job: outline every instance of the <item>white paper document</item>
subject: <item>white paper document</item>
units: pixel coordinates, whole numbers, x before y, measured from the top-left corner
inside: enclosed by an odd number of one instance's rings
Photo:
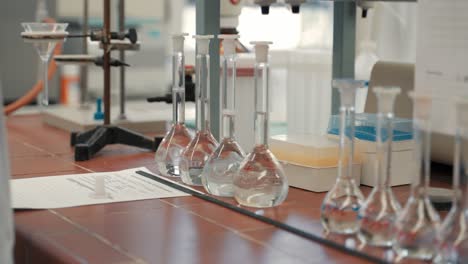
[[[433,94],[440,98],[433,101],[432,114],[433,124],[438,124],[433,126],[434,131],[446,134],[454,134],[455,128],[455,105],[453,99],[463,97],[468,97],[468,0],[418,0],[418,30],[415,84],[416,91],[429,94]]]
[[[146,177],[136,173],[136,171],[144,171],[150,173],[146,168],[142,167],[120,171],[54,176],[10,180],[12,204],[12,207],[16,209],[48,209],[70,207],[86,205],[110,203],[150,199],[189,196],[189,194],[185,193]],[[104,175],[106,198],[92,198],[95,191],[95,177],[99,175]]]

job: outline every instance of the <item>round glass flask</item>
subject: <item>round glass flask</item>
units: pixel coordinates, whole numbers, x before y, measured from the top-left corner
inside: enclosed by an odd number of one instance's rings
[[[435,256],[437,241],[437,230],[439,226],[439,215],[435,210],[430,200],[427,192],[430,178],[430,154],[431,132],[431,110],[432,98],[426,95],[409,93],[413,100],[413,132],[414,146],[411,164],[414,164],[414,173],[410,196],[398,217],[395,223],[395,238],[393,248],[396,252],[399,259],[406,258],[424,260],[430,260]]]
[[[452,207],[442,223],[438,233],[438,255],[434,262],[437,263],[468,263],[468,100],[460,100],[456,101],[457,127],[455,138],[454,159],[453,182],[453,190]],[[461,183],[466,184],[463,187]]]
[[[263,207],[271,207],[279,205],[286,199],[288,192],[288,182],[282,167],[268,147],[269,94],[269,79],[268,46],[272,42],[252,42],[255,47],[255,51],[256,63],[254,68],[255,90],[255,145],[251,153],[246,156],[241,164],[238,172],[234,177],[234,197],[238,203],[245,206],[262,208]]]
[[[391,178],[391,164],[393,133],[394,105],[395,99],[402,89],[395,87],[376,87],[373,90],[377,98],[378,106],[376,135],[377,147],[377,159],[375,169],[376,181],[371,193],[365,201],[358,214],[359,224],[359,239],[368,245],[389,247],[392,246],[395,232],[394,223],[401,208],[399,203],[395,197],[390,186]]]
[[[172,88],[173,110],[173,117],[172,126],[159,145],[155,155],[155,159],[159,172],[165,176],[180,176],[180,165],[182,153],[191,140],[191,136],[185,124],[185,67],[184,44],[184,38],[189,34],[184,34],[172,35],[173,44],[172,67]]]
[[[202,171],[208,159],[218,146],[218,143],[212,134],[210,128],[210,100],[209,96],[210,90],[210,63],[209,46],[210,40],[214,35],[198,35],[194,37],[197,43],[196,65],[195,69],[196,73],[196,120],[197,131],[194,137],[182,154],[181,169],[181,179],[186,184],[199,186],[202,185]]]
[[[237,172],[241,162],[245,155],[239,144],[237,142],[235,136],[235,119],[236,115],[235,100],[236,64],[236,57],[235,42],[239,36],[237,35],[220,35],[217,37],[223,40],[224,53],[221,57],[221,63],[222,69],[221,74],[221,82],[222,126],[221,125],[222,140],[217,148],[210,157],[206,163],[202,173],[202,183],[206,190],[211,194],[219,196],[232,197],[234,193],[233,178]]]
[[[353,176],[354,139],[355,133],[355,106],[356,90],[361,87],[365,87],[365,82],[349,79],[337,79],[332,81],[332,86],[339,90],[341,102],[340,111],[339,153],[338,170],[338,176],[334,185],[327,193],[322,203],[321,210],[321,222],[326,232],[341,234],[355,234],[358,230],[358,212],[362,205],[364,200],[363,196]]]

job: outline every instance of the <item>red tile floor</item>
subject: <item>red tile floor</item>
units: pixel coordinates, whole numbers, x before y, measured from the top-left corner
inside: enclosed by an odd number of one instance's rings
[[[259,221],[193,197],[173,198],[49,210],[25,210],[15,211],[15,222],[16,236],[15,257],[16,263],[256,263],[368,263],[365,260],[305,239]],[[142,166],[154,169],[153,154],[139,149],[118,145],[106,147],[91,160],[84,162],[74,162],[73,151],[69,144],[69,133],[44,125],[39,115],[10,116],[7,122],[11,167],[13,178],[20,178],[116,170]],[[258,213],[320,235],[324,235],[319,219],[319,208],[324,195],[291,188],[287,200],[279,207],[255,211]],[[354,237],[327,237],[378,257],[391,257],[393,252],[369,248],[360,248]],[[394,188],[399,200],[404,202],[408,195],[408,186]],[[446,179],[437,184],[449,186]],[[371,188],[362,187],[366,195]]]

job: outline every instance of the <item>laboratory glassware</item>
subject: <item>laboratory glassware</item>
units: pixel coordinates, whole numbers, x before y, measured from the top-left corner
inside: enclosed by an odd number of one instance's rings
[[[239,144],[237,142],[235,136],[235,119],[236,115],[235,100],[236,64],[236,57],[235,42],[239,36],[237,35],[219,35],[218,38],[223,39],[224,54],[221,58],[222,71],[221,80],[221,88],[222,120],[221,132],[223,137],[219,145],[207,161],[203,170],[201,179],[204,186],[207,191],[213,195],[233,197],[233,175],[238,172],[239,166],[245,155]]]
[[[376,184],[369,196],[365,201],[358,214],[359,224],[359,237],[364,243],[375,246],[392,246],[394,235],[394,223],[401,207],[394,195],[390,186],[392,145],[393,137],[394,102],[401,89],[397,87],[377,87],[373,89],[378,101],[377,128],[377,157],[375,169],[376,179]]]
[[[13,254],[15,238],[13,216],[13,212],[11,207],[10,190],[10,164],[9,160],[7,135],[5,127],[5,118],[3,114],[0,116],[0,172],[1,170],[0,177],[0,263],[10,264],[14,263],[13,258]],[[2,90],[2,86],[0,81],[0,101],[3,102]],[[3,113],[3,106],[0,106],[0,111]]]
[[[358,230],[358,212],[364,201],[363,196],[353,176],[353,163],[354,147],[355,125],[355,106],[356,90],[364,86],[366,82],[362,81],[349,79],[337,79],[332,81],[332,86],[339,90],[341,102],[340,111],[339,153],[338,170],[338,176],[334,185],[327,193],[322,203],[321,210],[321,221],[324,228],[327,232],[342,234],[355,234]]]
[[[210,100],[209,96],[210,90],[210,63],[209,46],[210,40],[214,35],[195,35],[197,49],[195,70],[196,74],[195,100],[196,106],[196,122],[197,130],[196,134],[190,143],[184,151],[182,155],[181,170],[181,177],[183,182],[190,185],[202,185],[201,175],[206,162],[210,156],[215,150],[218,144],[211,132],[210,127]]]
[[[426,95],[409,93],[413,100],[413,128],[414,148],[412,157],[412,161],[414,173],[410,196],[400,214],[399,214],[395,223],[395,238],[393,247],[400,259],[404,258],[430,260],[434,257],[437,243],[436,238],[439,225],[439,216],[432,205],[428,195],[428,189],[430,177],[430,153],[431,131],[431,110],[432,98]]]
[[[256,62],[254,67],[255,103],[255,145],[251,153],[248,154],[241,163],[238,173],[234,177],[234,196],[237,202],[242,205],[252,207],[270,207],[279,205],[286,199],[288,192],[288,183],[283,168],[269,148],[268,143],[269,100],[269,76],[268,49],[271,42],[261,41],[256,42],[251,42],[255,47],[255,52]]]
[[[48,62],[50,58],[51,54],[57,43],[63,42],[66,37],[69,34],[65,31],[68,25],[67,23],[31,23],[20,23],[25,30],[21,34],[25,41],[33,43],[34,46],[40,58],[43,63],[43,88],[41,104],[44,105],[49,105],[48,84]]]
[[[460,182],[467,184],[468,176],[468,100],[463,100],[456,102],[457,118],[457,128],[455,138],[454,160],[453,181],[453,191],[452,206],[448,214],[442,223],[439,232],[439,246],[438,255],[435,261],[437,263],[468,263],[468,189],[468,185],[462,188]]]
[[[180,166],[182,154],[184,150],[190,142],[192,138],[185,124],[185,66],[184,43],[185,36],[189,34],[178,34],[172,36],[173,42],[172,69],[172,91],[173,113],[173,123],[171,128],[165,136],[158,148],[155,155],[155,159],[159,172],[165,176],[180,176]]]

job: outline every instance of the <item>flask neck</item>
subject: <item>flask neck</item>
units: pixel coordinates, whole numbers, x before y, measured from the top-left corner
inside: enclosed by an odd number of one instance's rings
[[[235,100],[236,78],[236,58],[234,54],[222,56],[221,62],[222,66],[221,90],[222,118],[222,132],[223,138],[234,138],[235,126],[236,104]]]
[[[353,179],[352,171],[353,163],[354,150],[355,122],[355,110],[354,106],[350,106],[342,105],[340,108],[340,142],[339,140],[340,148],[339,153],[338,176],[341,179],[346,179],[350,180]]]
[[[196,126],[199,131],[210,131],[210,100],[209,96],[210,86],[210,56],[207,54],[198,54],[196,57],[196,86],[195,93],[196,115]]]
[[[418,194],[425,194],[429,185],[430,177],[430,152],[431,138],[430,123],[429,119],[415,119],[413,123],[413,136],[415,144],[413,152],[413,163],[415,167],[414,172],[415,170],[412,186],[413,192],[416,192]]]
[[[183,52],[175,52],[172,57],[173,58],[172,81],[172,90],[173,112],[173,124],[181,124],[185,123],[185,58]]]
[[[268,145],[268,135],[269,113],[269,67],[268,63],[256,63],[254,68],[255,100],[255,122],[254,126],[255,134],[255,145]]]
[[[391,180],[391,170],[392,152],[393,130],[393,124],[394,116],[393,112],[380,112],[377,116],[377,157],[376,172],[377,178],[377,182],[376,186],[382,189],[390,188]]]

